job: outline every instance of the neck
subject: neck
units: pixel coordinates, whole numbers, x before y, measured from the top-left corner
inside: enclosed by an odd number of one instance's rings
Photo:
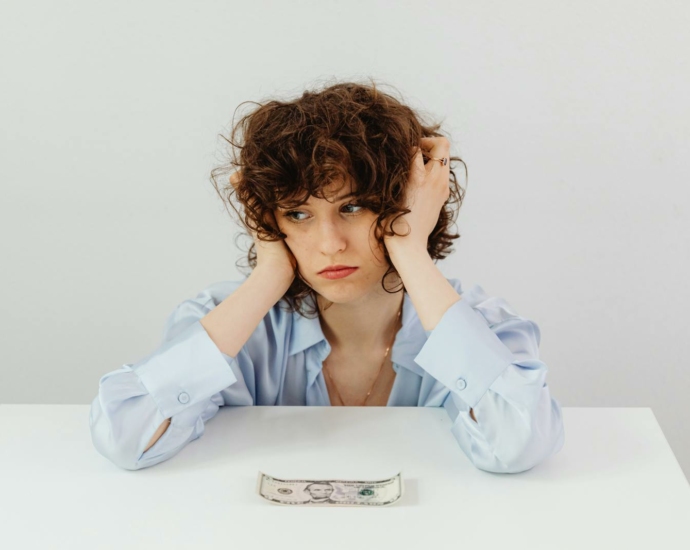
[[[329,302],[318,296],[320,321],[323,332],[332,348],[359,353],[365,350],[384,349],[390,345],[401,324],[402,315],[398,317],[404,298],[404,292],[389,293],[380,288],[380,292],[365,296],[355,302],[341,303],[334,303],[325,309]]]

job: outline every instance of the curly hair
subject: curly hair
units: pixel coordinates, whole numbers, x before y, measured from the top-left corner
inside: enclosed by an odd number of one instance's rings
[[[415,149],[422,137],[445,137],[439,130],[442,123],[426,124],[419,114],[392,95],[382,92],[376,82],[369,78],[370,83],[337,82],[320,90],[304,91],[299,98],[288,101],[272,99],[263,103],[249,102],[259,106],[233,126],[229,137],[219,136],[230,145],[229,161],[211,170],[211,182],[226,207],[231,205],[241,224],[266,242],[287,238],[277,225],[273,212],[277,207],[290,208],[303,204],[311,196],[324,198],[323,188],[335,181],[355,181],[357,203],[377,214],[375,234],[389,267],[381,282],[386,293],[385,278],[397,272],[385,248],[383,236],[399,235],[389,228],[397,218],[409,212],[405,202],[405,191],[411,172]],[[458,184],[453,168],[453,161],[463,162],[467,179],[467,166],[460,157],[450,156],[450,197],[440,212],[436,226],[428,237],[427,250],[433,260],[443,259],[452,252],[452,241],[461,235],[449,232],[466,193]],[[316,305],[316,293],[302,278],[296,265],[294,280],[282,299],[288,304],[288,309],[306,316],[317,314],[317,308],[303,309],[305,298],[311,296]],[[247,252],[247,267],[252,271],[258,262],[253,240]],[[228,175],[236,171],[241,175],[234,184],[230,183]],[[245,210],[243,217],[233,203],[233,195]],[[246,231],[238,236],[251,236]]]

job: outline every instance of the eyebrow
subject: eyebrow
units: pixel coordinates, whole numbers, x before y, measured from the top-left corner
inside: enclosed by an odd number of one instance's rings
[[[354,196],[358,193],[355,191],[345,194],[343,194],[339,196],[334,199],[334,202],[353,196]]]
[[[345,194],[341,194],[341,195],[335,198],[334,202],[336,202],[349,197],[357,195],[357,191],[355,191]],[[289,210],[289,208],[284,206],[278,205],[278,209],[281,210]],[[297,207],[306,205],[307,204],[305,201],[304,203],[300,203]],[[311,198],[309,196],[308,200]]]

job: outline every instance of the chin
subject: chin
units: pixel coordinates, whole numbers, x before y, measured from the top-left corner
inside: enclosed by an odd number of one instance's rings
[[[323,284],[320,288],[314,286],[314,290],[327,301],[335,303],[346,303],[365,299],[368,294],[370,289],[361,286],[356,284],[351,284],[343,282],[331,285],[330,288]]]

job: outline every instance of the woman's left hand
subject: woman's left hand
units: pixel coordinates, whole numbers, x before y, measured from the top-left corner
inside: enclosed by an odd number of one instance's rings
[[[398,236],[384,236],[384,244],[389,248],[399,246],[427,249],[428,238],[438,222],[440,212],[450,196],[450,141],[444,137],[423,137],[413,159],[411,172],[406,191],[406,207],[412,211],[397,219],[393,226]],[[439,160],[429,160],[425,165],[423,159],[423,153],[425,157],[448,158],[448,162],[444,167]]]

